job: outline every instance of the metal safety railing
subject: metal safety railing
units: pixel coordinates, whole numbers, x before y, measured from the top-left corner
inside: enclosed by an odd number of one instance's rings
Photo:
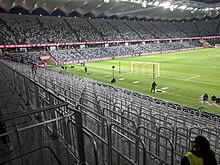
[[[32,164],[33,165],[39,165],[37,164],[46,165],[52,164],[55,165],[62,165],[61,161],[59,159],[51,148],[47,146],[43,146],[45,147],[42,147],[35,149],[31,151],[15,157],[11,158],[10,159],[0,163],[2,164],[0,165],[9,164],[13,164],[13,161],[16,164],[22,164],[19,162],[25,159],[26,160],[28,159],[33,161],[25,161],[27,164],[27,162]],[[34,156],[36,155],[41,155],[40,157]],[[47,156],[47,158],[45,157]],[[37,163],[36,161],[37,159]],[[46,158],[46,161],[45,159]]]
[[[73,155],[75,161],[78,163],[114,165],[117,164],[142,164],[147,161],[149,165],[154,164],[163,164],[167,165],[171,164],[180,164],[180,160],[185,153],[191,148],[191,141],[197,134],[202,134],[209,138],[212,148],[216,153],[217,160],[220,156],[219,149],[220,149],[219,134],[219,119],[216,117],[212,119],[203,118],[201,114],[193,110],[183,110],[184,108],[164,101],[127,91],[111,87],[107,87],[108,89],[103,85],[84,79],[70,77],[64,74],[60,75],[52,71],[47,71],[43,69],[38,75],[34,75],[25,71],[25,66],[18,67],[23,74],[22,75],[17,71],[8,66],[2,65],[2,71],[9,77],[12,84],[24,98],[27,104],[36,109],[47,107],[50,105],[59,105],[64,102],[72,104],[75,114],[68,118],[65,118],[66,123],[61,120],[51,123],[47,126],[52,138],[59,137],[60,141],[67,146],[66,149],[70,155]],[[54,112],[48,113],[42,112],[35,118],[38,122],[51,119],[51,117],[63,117],[71,114],[73,112],[67,107],[60,107]]]
[[[54,92],[44,88],[41,84],[36,83],[34,80],[29,78],[10,67],[1,64],[1,70],[5,75],[9,76],[10,81],[12,84],[14,89],[16,89],[25,101],[29,108],[25,111],[5,116],[0,119],[0,122],[12,123],[6,134],[0,134],[0,137],[8,137],[14,149],[13,152],[8,152],[7,155],[4,160],[0,159],[0,164],[18,162],[23,165],[24,164],[61,164],[85,164],[98,164],[98,159],[96,142],[94,141],[93,136],[84,130],[82,124],[82,113],[68,103],[61,97],[57,96]],[[88,143],[93,146],[93,150],[90,155],[90,157],[94,157],[91,162],[85,159],[85,152],[84,148],[85,144],[84,138],[88,139]],[[20,118],[28,117],[32,119],[30,123],[20,123]],[[49,148],[49,150],[44,152],[44,148]]]

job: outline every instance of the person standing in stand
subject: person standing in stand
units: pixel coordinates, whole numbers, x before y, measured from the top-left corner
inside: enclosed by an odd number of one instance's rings
[[[36,64],[32,64],[32,68],[31,66],[32,70],[32,73],[36,74],[37,70],[37,65]]]
[[[187,152],[186,153],[182,159],[181,161],[181,165],[217,165],[217,163],[216,159],[215,154],[210,148],[210,144],[208,140],[204,136],[200,135],[198,135],[192,143],[192,150]]]

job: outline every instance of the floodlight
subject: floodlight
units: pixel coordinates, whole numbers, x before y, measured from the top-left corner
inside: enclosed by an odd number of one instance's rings
[[[184,5],[180,7],[182,8],[180,9],[184,10],[188,7],[185,5]]]
[[[163,3],[163,6],[164,8],[168,8],[171,4],[168,0],[167,2]]]
[[[155,1],[154,4],[156,6],[157,6],[161,3],[159,1]]]
[[[179,5],[174,5],[173,7],[174,9],[179,7],[177,6]]]
[[[142,7],[145,8],[146,8],[147,4],[147,2],[145,0],[142,4]]]

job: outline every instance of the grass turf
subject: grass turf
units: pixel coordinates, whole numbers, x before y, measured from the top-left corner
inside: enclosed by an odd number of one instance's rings
[[[85,74],[84,67],[79,64],[74,64],[74,68],[70,68],[71,65],[66,65],[67,69],[66,72],[71,74],[89,78],[108,84],[128,89],[140,93],[163,99],[197,109],[202,106],[204,111],[220,115],[220,108],[219,108],[205,104],[201,104],[199,101],[200,96],[207,92],[209,96],[209,100],[212,95],[220,96],[220,52],[219,54],[220,49],[214,48],[203,49],[159,54],[125,58],[119,59],[100,61],[86,63],[88,70],[88,74]],[[125,70],[130,61],[145,62],[151,62],[160,63],[160,77],[155,79],[157,84],[157,89],[164,89],[165,92],[159,93],[151,93],[150,90],[153,79],[147,75],[135,74],[127,73]],[[112,66],[115,66],[114,75],[117,83],[111,84],[111,81],[113,74]],[[49,66],[48,68],[59,71],[62,70],[60,66]],[[121,73],[118,73],[120,69]]]

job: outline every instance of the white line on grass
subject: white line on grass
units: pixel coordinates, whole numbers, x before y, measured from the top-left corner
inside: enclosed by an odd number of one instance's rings
[[[105,75],[107,76],[103,76],[106,77],[110,77],[110,75]]]
[[[214,66],[210,66],[213,68],[220,68],[220,67]]]
[[[195,78],[200,77],[200,75],[196,75],[198,76],[194,76],[186,79],[184,80],[187,81]]]
[[[205,82],[197,81],[193,81],[201,84],[210,85],[214,85],[220,87],[220,84],[218,83],[208,83],[207,81]],[[179,78],[168,77],[164,76],[160,76],[162,79],[162,77],[167,79],[174,80],[186,81],[186,80]]]
[[[136,81],[132,83],[134,83],[135,84],[140,82],[138,81]]]
[[[165,87],[161,88],[161,90],[165,90],[169,88],[170,87]]]
[[[124,80],[126,78],[121,78],[118,80]]]

